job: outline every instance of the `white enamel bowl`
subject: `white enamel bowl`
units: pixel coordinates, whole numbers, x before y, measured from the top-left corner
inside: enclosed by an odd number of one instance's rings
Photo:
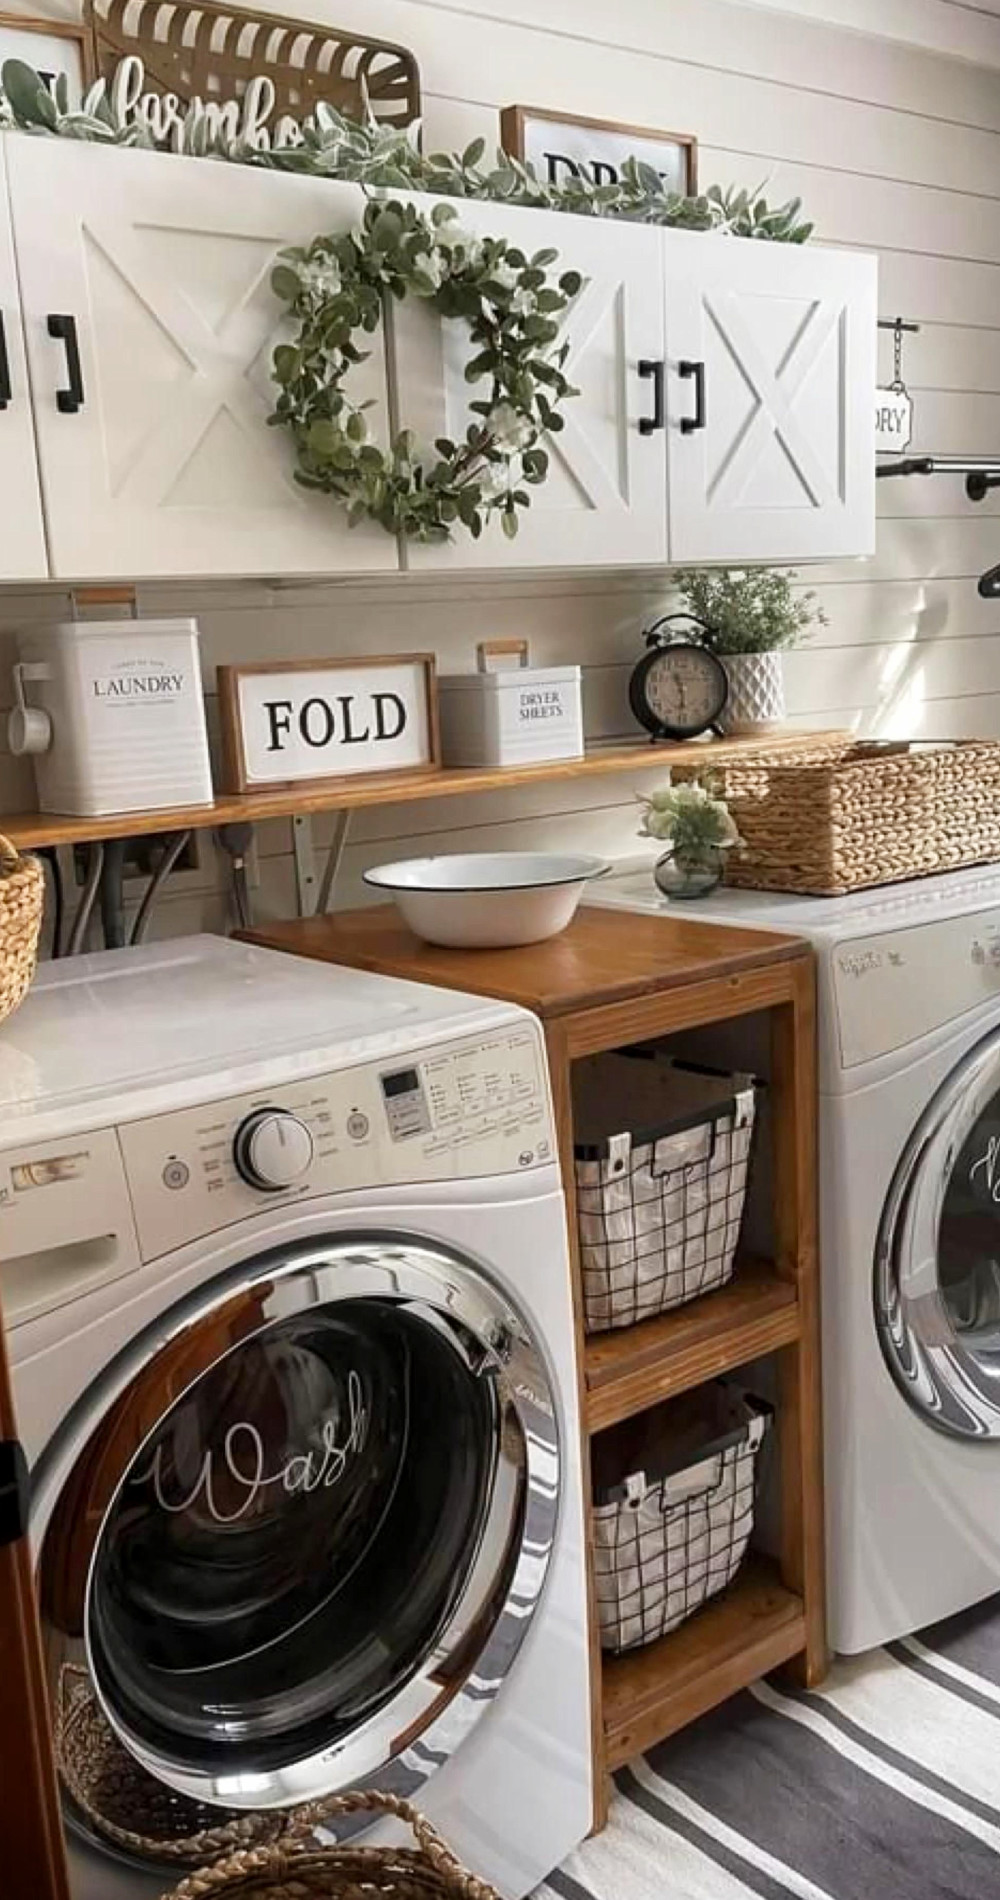
[[[391,893],[404,920],[414,933],[430,943],[456,948],[479,949],[510,947],[542,941],[561,932],[571,921],[588,881],[609,869],[605,862],[593,856],[526,852],[447,855],[408,860],[377,867],[363,874],[368,885]]]

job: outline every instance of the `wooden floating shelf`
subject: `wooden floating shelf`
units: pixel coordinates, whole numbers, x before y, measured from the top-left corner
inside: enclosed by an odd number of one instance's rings
[[[734,1278],[727,1286],[664,1314],[616,1331],[588,1337],[584,1357],[587,1423],[593,1433],[759,1357],[796,1342],[800,1336],[800,1311],[795,1283],[779,1278],[772,1262],[748,1258],[738,1264]]]
[[[604,1656],[602,1670],[602,1698],[607,1768],[614,1770],[803,1650],[806,1641],[803,1601],[782,1584],[776,1564],[755,1554],[748,1558],[734,1583],[677,1630],[647,1646],[620,1656]]]
[[[24,812],[0,818],[0,832],[19,848],[160,833],[190,828],[204,829],[241,821],[263,822],[297,815],[348,810],[426,799],[472,795],[538,783],[649,770],[681,763],[721,764],[763,750],[795,749],[813,734],[789,729],[761,740],[742,738],[653,745],[648,742],[593,747],[581,758],[510,767],[447,768],[419,775],[399,774],[339,781],[329,786],[287,786],[278,791],[220,795],[210,805],[87,817]]]

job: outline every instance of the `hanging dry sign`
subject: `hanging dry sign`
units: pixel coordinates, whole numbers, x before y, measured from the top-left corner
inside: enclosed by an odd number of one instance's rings
[[[877,453],[902,453],[910,446],[913,430],[913,403],[902,377],[902,362],[903,328],[901,320],[897,319],[894,328],[894,366],[893,381],[889,386],[877,387],[875,393],[875,447]]]

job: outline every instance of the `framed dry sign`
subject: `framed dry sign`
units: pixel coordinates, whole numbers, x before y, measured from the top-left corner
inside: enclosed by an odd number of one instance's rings
[[[658,171],[668,191],[694,196],[697,189],[697,140],[693,135],[663,131],[514,104],[501,112],[501,142],[506,153],[531,164],[542,182],[554,185],[565,184],[570,177],[585,177],[599,186],[618,182],[622,162],[631,155]]]
[[[51,92],[58,77],[64,73],[69,80],[71,100],[75,103],[93,76],[92,56],[88,37],[83,27],[62,21],[28,17],[0,11],[0,64],[9,59],[19,59],[37,71]]]
[[[434,656],[425,653],[380,657],[270,662],[217,668],[225,791],[244,793],[302,785],[328,785],[348,779],[396,774],[422,776],[440,766]]]

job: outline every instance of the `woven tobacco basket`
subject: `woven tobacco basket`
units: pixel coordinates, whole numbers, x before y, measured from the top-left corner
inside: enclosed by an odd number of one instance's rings
[[[380,123],[403,128],[420,117],[419,72],[413,55],[402,47],[344,30],[225,5],[219,0],[85,0],[84,17],[92,68],[109,82],[122,58],[137,54],[144,63],[147,91],[174,94],[184,105],[196,96],[206,102],[242,97],[252,77],[267,76],[275,86],[274,122],[285,114],[300,119],[321,99],[355,119],[364,119],[368,107]]]

